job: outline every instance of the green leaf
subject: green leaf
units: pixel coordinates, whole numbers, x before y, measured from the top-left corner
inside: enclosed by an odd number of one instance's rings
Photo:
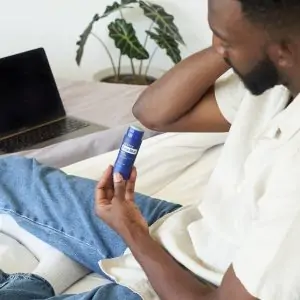
[[[80,35],[79,40],[76,44],[79,46],[76,52],[76,59],[77,65],[80,65],[84,51],[85,46],[89,36],[90,35],[93,28],[95,22],[97,22],[100,18],[98,14],[95,14],[92,20],[82,34]]]
[[[149,54],[139,41],[137,37],[134,29],[131,23],[127,23],[124,19],[117,19],[108,25],[109,32],[109,36],[113,39],[117,48],[120,49],[122,55],[127,55],[130,59],[134,58],[140,60],[144,60],[149,58]]]
[[[175,64],[179,63],[181,60],[181,52],[179,48],[179,46],[176,40],[172,37],[163,32],[160,28],[155,28],[153,29],[157,32],[156,33],[148,31],[146,31],[150,38],[154,40],[159,47],[164,50],[166,50],[167,55],[169,56],[174,63]]]
[[[127,4],[136,3],[139,1],[135,0],[121,0],[121,3],[126,5]]]
[[[107,6],[104,13],[103,14],[100,18],[104,18],[117,11],[119,11],[125,8],[133,8],[129,6],[128,5],[128,4],[136,2],[136,0],[122,0],[120,4],[116,2],[112,2],[114,3],[110,6]]]
[[[182,37],[179,32],[179,30],[175,24],[174,21],[174,17],[166,12],[163,7],[156,4],[148,3],[150,2],[139,1],[140,8],[144,11],[144,15],[149,18],[158,25],[161,30],[166,34],[174,38],[175,40],[184,45],[185,44]]]
[[[100,17],[102,18],[106,17],[111,14],[115,12],[115,11],[119,11],[121,9],[121,5],[119,3],[115,2],[110,6],[107,6],[102,16]]]

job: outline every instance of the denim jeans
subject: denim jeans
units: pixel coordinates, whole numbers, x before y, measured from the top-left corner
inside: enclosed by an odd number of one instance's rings
[[[94,272],[103,275],[98,265],[98,260],[120,256],[125,251],[126,246],[120,236],[112,230],[94,214],[94,199],[95,181],[65,174],[62,171],[39,164],[36,160],[19,157],[0,158],[0,213],[10,214],[23,228]],[[37,276],[28,274],[7,274],[0,271],[0,300],[18,300],[47,299],[60,300],[64,299],[73,300],[137,300],[142,298],[125,287],[112,283],[83,294],[54,296],[53,289],[47,281]],[[179,205],[152,198],[136,193],[135,200],[143,215],[150,225],[166,214],[178,209]]]

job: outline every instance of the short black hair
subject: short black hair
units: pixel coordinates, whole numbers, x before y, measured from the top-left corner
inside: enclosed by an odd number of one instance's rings
[[[291,30],[292,32],[296,32],[300,34],[300,0],[236,0],[241,3],[243,14],[252,22],[258,23],[268,29],[285,30]]]

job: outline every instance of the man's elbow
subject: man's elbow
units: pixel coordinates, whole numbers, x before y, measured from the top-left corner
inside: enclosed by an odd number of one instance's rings
[[[154,117],[153,116],[139,100],[133,105],[132,112],[134,116],[142,125],[151,130],[156,131],[160,131],[161,125],[158,120]]]

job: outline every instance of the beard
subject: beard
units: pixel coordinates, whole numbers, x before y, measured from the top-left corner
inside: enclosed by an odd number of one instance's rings
[[[252,94],[257,96],[262,94],[269,89],[270,89],[279,84],[280,80],[279,74],[275,66],[271,60],[267,56],[265,59],[260,61],[250,72],[244,75],[236,69],[228,58],[225,59],[226,63],[230,65],[236,74],[238,75],[245,86]]]

